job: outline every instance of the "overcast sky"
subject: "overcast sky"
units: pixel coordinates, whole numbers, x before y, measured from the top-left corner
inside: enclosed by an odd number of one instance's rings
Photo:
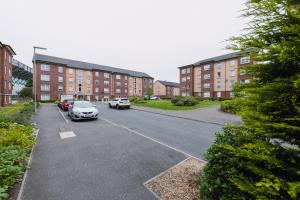
[[[199,60],[231,52],[223,48],[229,43],[223,42],[230,37],[239,35],[246,21],[239,17],[244,6],[245,0],[113,0],[10,0],[1,2],[0,21],[0,41],[11,45],[17,54],[16,59],[30,66],[33,53],[33,45],[47,47],[48,51],[39,51],[39,53],[117,67],[141,71],[145,72],[157,79],[173,81],[178,81],[178,71],[177,67],[193,63]]]

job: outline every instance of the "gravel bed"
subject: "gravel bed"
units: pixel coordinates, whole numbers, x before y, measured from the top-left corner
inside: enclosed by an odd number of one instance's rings
[[[145,186],[151,191],[159,198],[162,200],[194,200],[199,199],[200,196],[198,190],[196,182],[198,181],[201,171],[205,164],[205,163],[201,161],[194,158],[188,158],[164,172],[156,177],[145,183]]]

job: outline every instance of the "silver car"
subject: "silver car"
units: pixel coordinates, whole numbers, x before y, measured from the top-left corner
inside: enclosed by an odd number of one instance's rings
[[[72,120],[92,119],[97,119],[99,114],[98,110],[95,105],[87,101],[75,101],[69,106],[68,115]]]

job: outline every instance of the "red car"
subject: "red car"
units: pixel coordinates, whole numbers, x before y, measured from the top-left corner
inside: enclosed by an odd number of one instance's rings
[[[67,111],[68,111],[69,107],[69,105],[74,101],[70,99],[67,99],[63,101],[60,106],[62,110]]]

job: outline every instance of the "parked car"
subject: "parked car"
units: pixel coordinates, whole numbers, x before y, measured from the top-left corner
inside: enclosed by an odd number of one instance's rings
[[[151,98],[150,96],[150,100],[158,100],[160,98],[156,96],[152,96]]]
[[[65,111],[68,111],[69,108],[69,104],[70,106],[73,101],[73,99],[66,99],[60,104],[60,108]]]
[[[130,107],[130,100],[129,102],[128,98],[117,98],[113,99],[113,100],[108,103],[110,104],[108,104],[110,108],[117,108],[115,109],[125,108],[129,109]]]
[[[97,119],[99,114],[99,112],[95,105],[87,101],[73,101],[69,107],[68,114],[68,116],[73,120],[92,119]]]
[[[73,95],[65,95],[61,94],[59,97],[58,102],[58,106],[62,109],[64,109],[63,104],[65,100],[69,100],[70,102],[73,101]]]

